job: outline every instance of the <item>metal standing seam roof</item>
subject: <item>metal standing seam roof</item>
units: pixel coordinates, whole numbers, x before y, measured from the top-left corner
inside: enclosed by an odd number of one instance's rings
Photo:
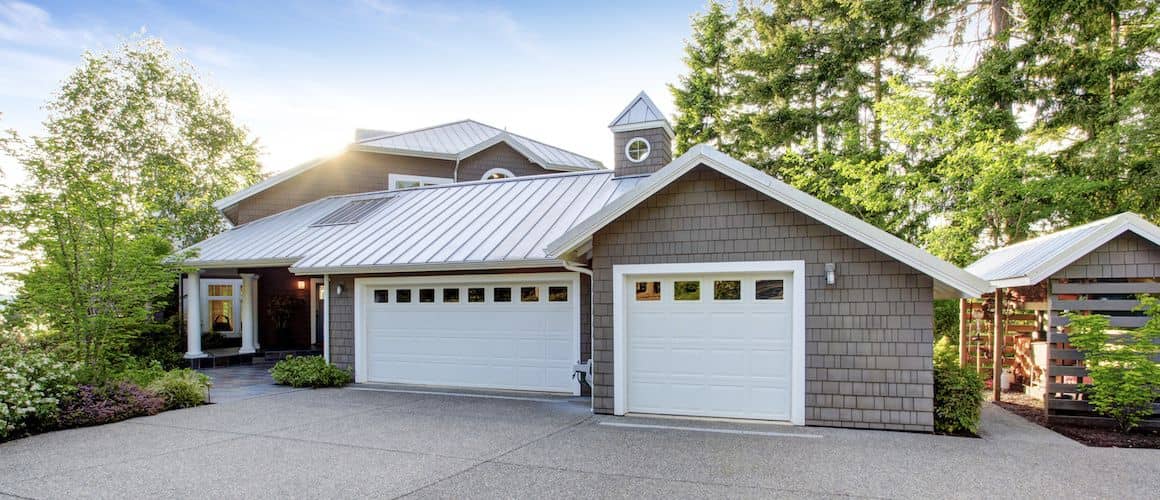
[[[674,133],[670,124],[663,114],[643,90],[612,120],[608,127],[614,131],[626,131],[658,127],[662,128],[672,137]]]
[[[968,266],[967,271],[997,286],[1025,286],[1037,283],[1112,239],[1127,231],[1131,231],[1160,245],[1160,228],[1134,213],[1121,214],[1052,233],[994,250]]]
[[[200,267],[247,267],[265,265],[287,265],[298,274],[331,274],[481,267],[515,267],[560,264],[543,250],[547,243],[636,185],[642,177],[614,179],[611,171],[543,175],[462,183],[326,198],[228,230],[189,248],[198,253],[185,264]],[[319,221],[355,200],[386,199],[377,209],[363,216],[359,222],[342,225],[316,225]]]

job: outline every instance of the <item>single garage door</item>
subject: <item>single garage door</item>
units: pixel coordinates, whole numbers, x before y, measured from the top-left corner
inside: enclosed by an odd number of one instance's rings
[[[366,381],[379,382],[577,393],[578,385],[572,378],[572,366],[579,358],[578,331],[579,313],[577,291],[572,280],[498,279],[488,282],[447,282],[424,284],[393,284],[389,281],[363,284]]]
[[[790,420],[792,405],[793,342],[792,273],[756,273],[752,274],[643,275],[626,277],[627,345],[627,408],[628,412],[780,420]]]

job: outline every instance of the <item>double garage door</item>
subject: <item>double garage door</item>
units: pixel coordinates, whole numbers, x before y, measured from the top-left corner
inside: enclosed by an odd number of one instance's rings
[[[479,278],[443,279],[429,282],[384,280],[367,283],[360,287],[365,335],[363,357],[365,381],[376,382],[577,393],[580,387],[572,377],[572,366],[579,358],[579,299],[574,275],[537,276],[509,275],[484,281]]]

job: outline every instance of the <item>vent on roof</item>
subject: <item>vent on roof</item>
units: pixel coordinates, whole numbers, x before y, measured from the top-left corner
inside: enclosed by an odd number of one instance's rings
[[[312,224],[312,226],[322,226],[351,224],[359,222],[366,216],[370,214],[387,202],[388,198],[376,198],[374,199],[368,199],[351,201],[321,218]]]

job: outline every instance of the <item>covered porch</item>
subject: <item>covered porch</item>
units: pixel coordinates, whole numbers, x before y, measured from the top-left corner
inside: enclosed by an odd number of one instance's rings
[[[322,354],[325,349],[324,342],[325,285],[323,277],[295,276],[285,267],[249,268],[206,268],[189,271],[182,280],[180,292],[186,336],[185,356],[195,368],[248,364],[257,361],[276,361],[288,355]]]

